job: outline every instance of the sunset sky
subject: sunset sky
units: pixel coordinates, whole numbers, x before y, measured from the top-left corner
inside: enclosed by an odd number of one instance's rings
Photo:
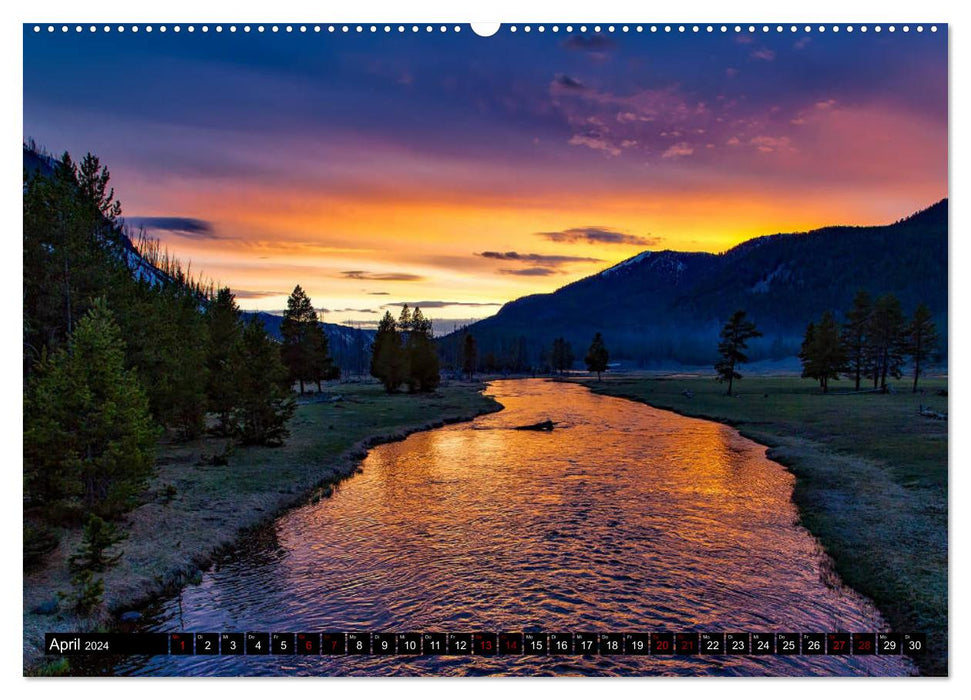
[[[488,39],[463,31],[364,33],[264,32],[130,32],[35,32],[29,24],[24,35],[24,133],[52,152],[95,153],[108,165],[128,223],[143,226],[197,271],[233,288],[243,309],[279,310],[295,283],[304,286],[327,321],[372,323],[400,302],[419,303],[438,320],[491,316],[502,303],[525,294],[549,291],[648,249],[721,251],[753,236],[829,225],[888,223],[947,196],[947,35],[942,25],[936,33],[853,31],[747,33],[603,33],[502,31]]]

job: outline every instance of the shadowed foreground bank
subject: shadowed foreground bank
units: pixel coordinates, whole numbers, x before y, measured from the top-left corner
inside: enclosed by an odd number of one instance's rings
[[[126,517],[121,528],[129,535],[122,545],[122,558],[105,576],[105,603],[109,611],[83,619],[66,612],[39,614],[33,611],[50,605],[57,592],[71,590],[67,561],[80,542],[80,531],[65,532],[43,569],[24,576],[24,673],[65,672],[62,665],[46,666],[42,650],[45,631],[92,630],[117,623],[119,615],[201,576],[215,553],[237,540],[244,531],[266,522],[284,510],[312,498],[328,498],[335,482],[352,475],[370,446],[402,439],[408,434],[500,410],[503,406],[481,394],[481,383],[453,383],[430,395],[387,394],[378,384],[344,384],[335,386],[328,396],[342,399],[301,405],[290,423],[291,438],[280,448],[236,448],[225,466],[201,465],[204,459],[224,451],[224,442],[213,438],[160,446],[157,473],[141,505]]]
[[[948,422],[917,415],[921,405],[939,413],[947,413],[946,379],[921,380],[925,393],[822,395],[812,383],[794,378],[747,377],[738,384],[739,397],[726,397],[724,386],[707,377],[627,377],[582,381],[595,392],[631,399],[687,415],[719,421],[736,427],[744,436],[770,447],[768,457],[787,466],[797,479],[793,496],[803,524],[823,543],[844,583],[872,599],[896,631],[927,632],[929,653],[916,659],[924,675],[947,675],[948,585],[948,491]]]

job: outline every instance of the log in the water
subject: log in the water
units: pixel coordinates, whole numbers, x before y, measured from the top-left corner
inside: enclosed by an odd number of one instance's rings
[[[551,420],[547,420],[538,423],[516,427],[515,430],[551,431],[554,429],[554,424]]]

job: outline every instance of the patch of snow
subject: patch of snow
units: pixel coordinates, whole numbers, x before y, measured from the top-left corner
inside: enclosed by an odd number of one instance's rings
[[[653,255],[653,251],[645,251],[633,257],[623,261],[601,272],[599,276],[607,277],[629,266],[636,264]]]
[[[768,293],[773,282],[780,277],[784,278],[788,278],[788,271],[784,264],[780,264],[764,278],[751,287],[751,292],[761,294]]]

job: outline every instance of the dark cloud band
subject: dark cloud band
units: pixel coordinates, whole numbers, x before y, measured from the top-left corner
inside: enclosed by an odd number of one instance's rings
[[[536,235],[555,242],[576,243],[584,242],[589,243],[632,245],[643,246],[653,246],[658,244],[661,239],[656,237],[646,237],[624,233],[601,227],[580,227],[552,232],[537,232]]]
[[[476,255],[486,258],[507,261],[514,261],[551,267],[574,263],[586,263],[601,262],[601,259],[589,257],[557,255],[548,255],[531,253],[527,254],[513,251],[504,252],[492,251],[485,251]]]
[[[202,219],[183,217],[126,217],[125,222],[129,227],[140,228],[150,231],[166,231],[189,237],[206,238],[218,238],[211,223]]]
[[[416,274],[394,272],[388,273],[373,273],[368,271],[354,270],[349,271],[342,271],[341,276],[346,279],[377,281],[421,281],[426,278]]]

